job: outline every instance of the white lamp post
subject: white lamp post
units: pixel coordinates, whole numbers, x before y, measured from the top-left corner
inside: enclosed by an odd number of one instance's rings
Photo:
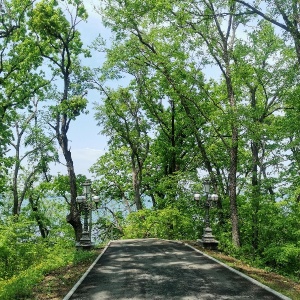
[[[87,250],[91,249],[93,245],[91,241],[91,223],[89,229],[88,217],[89,219],[89,212],[96,208],[97,210],[100,199],[100,197],[99,196],[95,196],[91,197],[91,184],[92,184],[90,180],[86,180],[82,185],[84,195],[80,196],[77,197],[76,200],[79,205],[80,212],[83,212],[84,216],[83,232],[79,243],[76,248]]]
[[[210,190],[210,183],[207,179],[203,181],[203,186],[204,192],[206,195],[206,199],[205,201],[201,206],[205,208],[205,226],[204,231],[202,237],[202,239],[197,241],[204,247],[204,248],[216,250],[219,242],[216,240],[212,234],[212,230],[210,224],[210,215],[209,213],[210,209],[213,205],[218,199],[218,195],[216,194],[209,194]],[[198,194],[194,194],[194,200],[197,201],[200,205],[200,201],[201,195],[197,193]]]

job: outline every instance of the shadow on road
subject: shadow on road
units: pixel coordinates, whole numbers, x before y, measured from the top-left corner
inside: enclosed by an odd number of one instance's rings
[[[188,299],[253,299],[257,300],[264,299],[289,299],[271,292],[251,282],[198,252],[186,246],[179,243],[153,239],[145,240],[129,240],[112,242],[103,255],[72,296],[68,299],[76,300],[103,299]]]

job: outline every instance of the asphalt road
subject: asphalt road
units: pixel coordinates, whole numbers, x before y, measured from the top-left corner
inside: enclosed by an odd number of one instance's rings
[[[270,290],[267,290],[221,264],[185,245],[178,243],[155,239],[113,241],[87,275],[75,290],[76,286],[64,299],[81,300],[123,299],[148,300],[160,299],[169,300],[220,299],[237,300],[250,299],[260,300],[290,299]]]

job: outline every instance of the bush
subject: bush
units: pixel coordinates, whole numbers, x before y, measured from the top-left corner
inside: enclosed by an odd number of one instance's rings
[[[0,281],[0,300],[25,299],[32,299],[32,291],[35,285],[37,285],[44,277],[48,273],[59,268],[70,264],[75,265],[83,261],[89,260],[95,257],[95,253],[92,251],[77,251],[74,246],[70,248],[63,247],[58,244],[48,249],[48,253],[39,264],[32,265],[32,266],[7,280]]]
[[[22,299],[26,299],[31,296],[31,292],[33,287],[37,284],[37,282],[41,281],[43,277],[43,265],[38,266],[29,268],[28,270],[21,272],[16,276],[14,276],[8,280],[1,283],[0,292],[0,298],[3,300]]]
[[[25,219],[21,219],[17,221],[12,218],[4,224],[0,226],[0,279],[8,279],[24,270],[28,269],[31,265],[40,261],[45,254],[45,247],[42,238],[38,237],[32,233],[31,227],[33,223]]]
[[[42,280],[44,275],[55,269],[71,264],[76,264],[93,256],[94,252],[88,252],[76,251],[74,243],[74,239],[70,231],[70,226],[61,227],[51,231],[51,234],[48,238],[44,239],[36,234],[36,224],[22,216],[18,218],[10,217],[0,224],[0,300],[25,299],[31,299],[32,288]]]
[[[192,238],[194,234],[193,229],[193,223],[191,217],[181,212],[176,208],[164,208],[166,209],[156,210],[146,209],[131,213],[126,220],[126,224],[124,228],[124,238],[154,238],[177,239],[188,239]]]
[[[284,245],[270,245],[270,247],[266,249],[264,253],[263,252],[264,257],[264,261],[266,265],[279,272],[288,275],[292,275],[299,278],[300,274],[300,247],[296,245],[292,244],[286,244]]]

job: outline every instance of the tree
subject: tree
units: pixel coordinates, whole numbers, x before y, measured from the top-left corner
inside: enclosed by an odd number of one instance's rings
[[[136,206],[133,195],[132,174],[130,159],[130,151],[127,147],[123,146],[119,148],[115,148],[111,147],[105,154],[100,157],[97,161],[90,169],[96,178],[94,182],[97,194],[101,195],[101,199],[105,199],[108,201],[116,202],[117,206],[122,205],[127,211],[127,213],[133,211],[133,206],[137,207]]]
[[[59,145],[63,153],[66,163],[69,179],[71,197],[70,204],[70,213],[67,217],[67,221],[73,226],[75,232],[76,240],[79,240],[81,236],[82,226],[76,204],[77,189],[75,172],[72,158],[72,154],[69,146],[68,133],[70,127],[70,123],[85,110],[87,103],[85,98],[86,92],[86,87],[84,83],[87,70],[82,67],[80,63],[79,56],[83,54],[88,55],[88,52],[83,50],[80,34],[77,28],[79,23],[87,18],[87,14],[82,1],[70,1],[62,3],[59,7],[57,1],[51,0],[46,0],[37,3],[33,11],[30,26],[36,37],[36,44],[39,49],[41,56],[48,60],[54,77],[61,79],[61,92],[55,91],[52,95],[51,99],[55,104],[50,107],[49,124],[54,131]]]
[[[13,160],[14,162],[12,178],[13,206],[12,214],[16,216],[20,215],[22,204],[30,189],[39,176],[43,173],[46,179],[47,179],[49,168],[49,164],[54,161],[57,161],[58,157],[56,150],[53,143],[54,138],[46,136],[42,128],[46,126],[39,117],[38,108],[38,101],[33,100],[28,115],[17,115],[15,123],[15,140],[11,140],[10,144],[13,148],[15,152]],[[29,167],[25,167],[27,163]]]
[[[134,195],[133,197],[137,210],[142,209],[141,192],[141,188],[143,173],[143,166],[148,154],[149,150],[150,139],[148,135],[149,124],[143,115],[143,112],[138,98],[133,95],[129,89],[120,88],[116,91],[105,91],[106,99],[104,99],[104,105],[97,107],[96,119],[103,128],[102,132],[111,137],[109,142],[112,148],[125,146],[129,151],[129,155],[131,163],[132,177],[132,182]]]
[[[278,183],[282,178],[278,169],[284,170],[284,158],[282,154],[277,151],[283,151],[282,136],[278,137],[277,131],[279,127],[278,122],[284,110],[284,103],[282,95],[288,88],[288,75],[286,71],[288,60],[285,53],[286,48],[280,37],[275,34],[273,26],[265,21],[261,21],[256,28],[247,34],[247,40],[241,39],[237,41],[234,54],[234,58],[236,62],[233,72],[235,84],[235,90],[247,105],[243,105],[242,111],[244,132],[242,136],[244,152],[239,156],[245,159],[243,162],[240,158],[240,165],[242,165],[247,178],[244,178],[250,182],[245,184],[243,191],[248,197],[251,218],[252,236],[251,242],[255,252],[258,248],[260,236],[259,235],[260,227],[259,216],[261,212],[263,202],[268,200],[275,201],[276,195],[276,187]]]
[[[16,118],[15,110],[26,108],[32,98],[36,95],[41,95],[48,81],[44,79],[43,73],[39,68],[42,62],[42,59],[35,44],[27,24],[34,1],[30,0],[21,1],[15,0],[10,1],[1,1],[0,4],[0,101],[0,174],[0,189],[3,190],[5,183],[5,177],[8,169],[11,165],[11,161],[7,157],[7,147],[12,137],[11,127],[14,123]]]
[[[159,154],[155,156],[161,160],[154,163],[160,163],[157,169],[158,173],[156,177],[159,183],[161,176],[168,176],[191,167],[196,150],[191,155],[189,151],[194,142],[193,133],[198,137],[197,141],[201,148],[201,153],[205,153],[203,142],[200,137],[199,128],[206,121],[200,116],[200,121],[198,111],[190,109],[189,104],[192,96],[195,103],[205,96],[198,90],[202,89],[203,78],[202,73],[195,67],[191,57],[187,53],[187,49],[184,44],[185,37],[176,33],[173,28],[165,27],[157,29],[153,27],[151,32],[147,33],[147,25],[149,21],[144,13],[134,20],[130,19],[126,22],[126,17],[120,21],[120,17],[126,9],[132,9],[131,4],[120,3],[120,12],[115,9],[116,5],[106,7],[104,13],[106,17],[105,21],[117,32],[116,41],[113,48],[108,50],[108,59],[104,73],[114,76],[115,72],[130,74],[134,79],[130,84],[135,86],[142,106],[146,115],[151,121],[153,132],[159,132],[160,137],[156,140],[162,142],[151,149],[157,149]],[[160,199],[164,197],[163,191],[158,191]],[[154,192],[155,186],[151,185],[149,193]],[[154,193],[151,194],[152,200],[155,204]],[[139,15],[139,7],[135,7]],[[209,159],[205,159],[209,166]],[[150,177],[154,178],[153,172]]]
[[[299,13],[300,9],[299,5],[299,1],[295,0],[286,1],[280,0],[279,1],[273,0],[260,1],[260,6],[258,6],[254,3],[249,3],[242,0],[235,0],[235,2],[240,3],[248,9],[245,13],[249,13],[249,10],[282,29],[286,32],[292,37],[294,44],[298,60],[298,64],[300,64],[300,41],[299,18]],[[282,21],[278,19],[281,17]]]
[[[210,100],[205,94],[201,75],[196,79],[201,80],[198,84],[193,80],[193,85],[184,77],[178,72],[180,64],[186,60],[183,49],[194,54],[202,53],[205,44],[208,55],[203,57],[203,61],[216,64],[219,68],[224,78],[227,96],[227,103],[222,102],[223,110],[227,114],[228,129],[227,136],[230,135],[231,141],[223,139],[220,130],[216,133],[222,140],[230,155],[228,181],[228,192],[230,199],[232,231],[233,242],[238,247],[240,243],[238,219],[236,187],[238,152],[238,141],[239,135],[237,106],[232,79],[232,54],[237,27],[241,20],[235,19],[231,13],[226,20],[218,18],[228,7],[216,1],[205,1],[201,4],[197,1],[185,3],[174,2],[164,7],[164,1],[157,4],[148,1],[146,6],[140,6],[131,1],[118,1],[112,6],[104,7],[105,22],[118,33],[117,38],[124,37],[127,33],[130,38],[124,41],[128,46],[128,40],[136,39],[140,42],[138,47],[135,42],[131,49],[140,50],[140,56],[147,64],[162,75],[169,87],[167,92],[172,94],[172,100],[176,94],[188,117],[193,119],[192,124],[202,124],[198,128],[194,127],[199,148],[206,164],[206,167],[216,187],[216,177],[206,152],[202,137],[199,138],[199,131],[210,121],[208,115],[204,113],[205,100]],[[200,123],[195,116],[194,111],[190,109],[192,104],[202,106]],[[184,65],[190,72],[190,78],[192,78],[194,69],[191,55],[189,63]],[[135,19],[123,12],[135,9]],[[171,52],[166,45],[166,41],[174,46],[176,51]],[[235,10],[235,5],[230,4],[229,8],[232,14]],[[198,97],[198,101],[190,96],[194,92]],[[203,67],[202,58],[199,58],[199,65]],[[188,88],[179,89],[186,83]],[[159,43],[154,38],[159,36]],[[184,78],[183,84],[178,83]],[[137,55],[132,59],[137,61]],[[183,40],[188,41],[185,45]],[[204,14],[200,14],[203,9]],[[156,21],[153,20],[156,15]]]
[[[42,60],[35,45],[27,25],[28,19],[33,1],[21,1],[14,0],[12,1],[1,1],[0,34],[1,51],[0,54],[0,72],[1,100],[0,113],[2,132],[6,127],[5,126],[7,121],[6,117],[8,113],[12,112],[16,109],[26,107],[31,98],[48,82],[42,79],[42,72],[35,71],[41,64]]]
[[[281,96],[285,103],[285,113],[286,117],[280,122],[283,129],[284,129],[285,135],[289,137],[290,141],[287,147],[291,150],[292,155],[288,155],[288,159],[290,159],[296,163],[290,165],[294,167],[289,168],[288,174],[293,174],[293,178],[297,177],[298,171],[298,157],[297,150],[299,141],[298,140],[298,130],[297,128],[299,112],[297,101],[299,94],[297,87],[299,82],[297,68],[295,68],[294,61],[298,59],[298,66],[300,62],[300,42],[299,19],[299,2],[295,0],[287,1],[276,1],[272,0],[264,1],[260,1],[259,5],[253,2],[249,3],[241,0],[236,0],[236,2],[241,4],[241,13],[248,13],[250,12],[262,18],[283,31],[282,39],[288,48],[289,46],[289,39],[293,39],[294,49],[296,57],[290,54],[287,55],[286,60],[291,61],[289,69],[286,66],[286,72],[289,76],[285,78],[285,83],[287,87]],[[297,180],[291,179],[291,182],[297,182]],[[244,12],[243,8],[248,9]]]

